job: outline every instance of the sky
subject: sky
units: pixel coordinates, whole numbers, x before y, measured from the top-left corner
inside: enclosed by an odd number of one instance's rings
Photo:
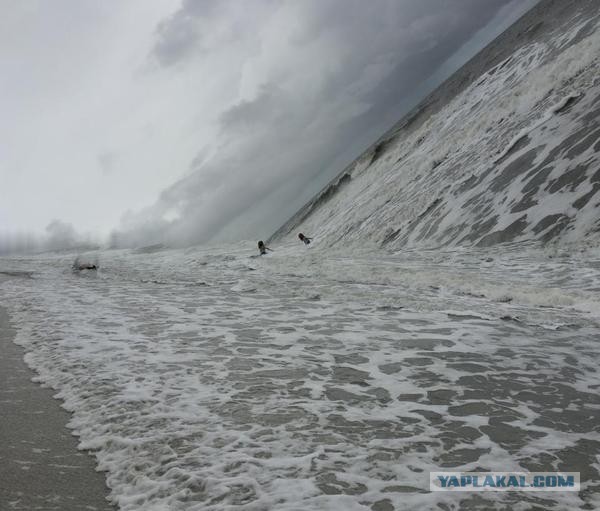
[[[0,244],[27,240],[53,248],[72,245],[83,239],[133,246],[161,243],[182,246],[211,241],[266,238],[437,84],[535,4],[536,0],[141,0],[102,2],[95,0],[0,0]]]

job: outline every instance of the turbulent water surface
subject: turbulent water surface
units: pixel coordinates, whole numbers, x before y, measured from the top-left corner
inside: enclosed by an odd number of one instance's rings
[[[274,235],[274,239],[293,237],[299,232],[325,234],[329,245],[367,242],[390,248],[429,246],[489,246],[502,242],[538,240],[545,242],[600,244],[600,2],[593,0],[544,0],[466,65],[343,172],[330,186],[313,199]]]
[[[0,259],[0,270],[11,275],[0,284],[0,304],[7,306],[28,362],[73,414],[70,425],[106,475],[112,498],[124,510],[457,510],[547,510],[600,509],[600,34],[600,3],[594,0],[545,0],[435,92],[274,234],[269,256],[252,258],[256,242],[182,250],[107,251],[99,254],[100,271],[71,272],[74,253]],[[581,472],[581,493],[429,493],[429,471],[450,470]],[[299,230],[316,239],[308,248],[295,239]]]
[[[253,244],[185,250],[109,251],[100,254],[101,271],[71,272],[72,253],[0,259],[1,269],[14,275],[0,284],[1,304],[8,307],[28,363],[73,413],[70,426],[105,471],[112,497],[123,510],[324,509],[459,509],[521,509],[599,509],[600,395],[600,320],[600,253],[553,250],[521,246],[486,249],[449,249],[445,251],[353,252],[321,248],[318,240],[309,247],[280,244],[269,257],[251,257]],[[581,471],[581,493],[455,494],[429,492],[429,470]],[[29,278],[18,278],[19,272],[32,272]]]

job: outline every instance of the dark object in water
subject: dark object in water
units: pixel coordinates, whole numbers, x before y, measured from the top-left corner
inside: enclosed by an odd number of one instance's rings
[[[272,251],[272,249],[271,249],[265,245],[263,241],[261,240],[262,241],[258,241],[258,247],[260,254],[261,255],[265,255],[267,251],[267,250]]]
[[[72,267],[73,271],[92,270],[98,270],[99,268],[98,261],[94,262],[82,260],[78,256],[73,263]]]
[[[310,244],[311,238],[306,237],[303,233],[299,233],[298,236],[301,241],[306,245]]]
[[[73,267],[75,268],[73,269],[80,270],[97,270],[98,268],[95,264],[91,264],[84,263]]]

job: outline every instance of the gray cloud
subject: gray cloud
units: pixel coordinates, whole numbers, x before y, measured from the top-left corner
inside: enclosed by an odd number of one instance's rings
[[[156,31],[157,38],[152,54],[162,66],[171,66],[178,63],[195,54],[206,52],[219,45],[225,44],[235,38],[239,38],[246,31],[253,28],[253,16],[262,16],[263,10],[266,14],[271,4],[275,5],[274,0],[264,0],[257,2],[242,4],[235,0],[183,0],[180,8],[171,16],[159,24]]]
[[[0,232],[0,254],[21,253],[39,251],[87,250],[99,247],[98,243],[94,241],[90,235],[83,235],[76,231],[75,227],[70,223],[55,219],[46,226],[44,235],[26,232],[10,233],[4,233]]]
[[[154,53],[160,63],[167,66],[176,63],[192,50],[197,43],[201,34],[197,16],[192,15],[194,6],[212,5],[216,2],[185,2],[185,6],[168,20],[160,24],[157,29],[158,39],[155,46]]]
[[[48,219],[59,218],[74,225],[77,230],[104,237],[116,226],[112,239],[122,245],[161,242],[185,244],[217,239],[266,237],[429,90],[535,0],[252,0],[170,0],[162,2],[120,3],[116,6],[85,2],[37,3],[25,9],[9,8],[0,22],[3,115],[0,124],[4,148],[0,156],[0,177],[5,194],[0,202],[0,238],[26,246],[42,243]]]
[[[53,220],[46,228],[46,230],[48,237],[46,241],[46,245],[49,250],[66,249],[74,247],[77,242],[77,234],[73,225],[59,220]]]
[[[159,26],[154,54],[164,67],[178,62],[193,68],[196,53],[205,51],[211,40],[230,41],[222,35],[236,33],[236,44],[248,36],[261,50],[248,52],[238,86],[249,91],[220,113],[217,124],[219,131],[213,156],[206,159],[204,144],[188,174],[163,192],[155,205],[137,214],[130,214],[113,237],[113,242],[190,244],[216,238],[263,238],[280,225],[343,164],[358,155],[366,144],[397,120],[425,92],[418,87],[511,0],[489,2],[478,0],[425,0],[420,2],[389,0],[369,2],[345,0],[247,3],[243,9],[253,9],[240,32],[239,2],[194,2],[185,0],[177,13]],[[218,27],[215,34],[210,33],[210,26]],[[213,45],[215,53],[224,50]]]

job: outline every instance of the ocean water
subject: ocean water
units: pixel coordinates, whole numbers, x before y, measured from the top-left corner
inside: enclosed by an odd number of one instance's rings
[[[158,249],[96,252],[101,270],[75,273],[70,268],[76,254],[45,254],[0,259],[0,270],[14,275],[0,282],[0,305],[7,307],[29,365],[38,373],[37,381],[52,387],[72,415],[69,426],[105,473],[113,501],[123,510],[301,510],[600,509],[600,250],[567,250],[520,244],[484,248],[410,249],[395,251],[330,248],[318,238],[308,248],[298,242],[275,244],[269,256],[255,257],[255,242],[177,250]],[[443,470],[520,471],[581,471],[581,493],[429,493],[429,472]]]
[[[465,66],[346,169],[332,183],[278,230],[273,239],[290,241],[299,232],[319,234],[329,246],[363,244],[395,249],[448,246],[491,246],[500,242],[585,243],[596,247],[600,242],[600,31],[600,2],[587,0],[544,0]]]
[[[53,388],[72,416],[69,426],[105,473],[113,501],[124,511],[205,510],[547,510],[600,509],[600,132],[600,3],[590,0],[544,1],[453,77],[345,171],[273,236],[271,254],[256,258],[256,242],[173,250],[154,247],[82,255],[100,262],[100,271],[72,272],[74,252],[0,258],[0,271],[11,275],[0,282],[0,304],[8,310],[38,381]],[[429,493],[429,471],[580,471],[583,489],[578,493]],[[308,248],[295,239],[299,230],[316,239]]]

